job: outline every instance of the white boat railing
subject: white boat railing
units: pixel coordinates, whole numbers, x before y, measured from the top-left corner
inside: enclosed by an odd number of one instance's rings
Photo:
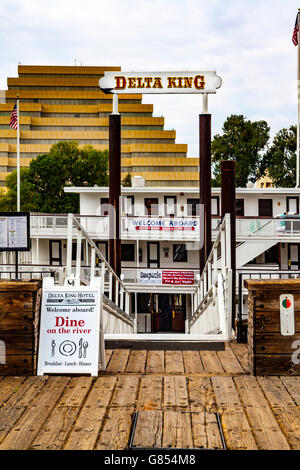
[[[118,277],[88,234],[77,219],[73,214],[68,214],[68,238],[67,249],[66,272],[66,277],[70,279],[73,275],[74,282],[81,283],[88,285],[92,278],[100,276],[102,293],[106,295],[107,299],[106,303],[107,309],[104,305],[103,312],[103,332],[108,334],[115,333],[122,333],[125,331],[132,334],[136,329],[135,321],[130,316],[130,294],[121,279]],[[81,248],[82,240],[86,241],[90,247],[89,254],[89,259],[84,262],[88,268],[82,268],[81,263]],[[76,264],[74,268],[72,265],[72,245],[74,238],[74,228],[76,233]],[[89,278],[83,276],[84,270],[85,269],[89,272]],[[110,318],[111,314],[114,318]]]
[[[232,340],[232,279],[231,258],[230,215],[226,214],[221,224],[217,237],[200,278],[195,292],[193,296],[193,315],[187,326],[190,333],[194,335],[199,334],[217,334],[226,341]]]

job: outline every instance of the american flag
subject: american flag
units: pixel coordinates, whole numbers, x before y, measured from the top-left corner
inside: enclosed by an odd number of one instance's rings
[[[296,20],[293,32],[292,41],[295,46],[299,45],[298,44],[298,40],[299,24],[298,20],[299,12],[296,17]]]
[[[12,112],[9,124],[10,127],[15,130],[18,128],[18,117],[17,108],[17,104],[15,104],[15,105]]]

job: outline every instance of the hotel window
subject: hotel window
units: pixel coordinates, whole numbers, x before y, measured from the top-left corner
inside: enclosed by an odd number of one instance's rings
[[[186,245],[184,244],[174,244],[173,247],[173,262],[187,262],[187,254]]]
[[[287,212],[298,213],[299,213],[299,197],[288,197],[287,196],[286,201]]]
[[[145,206],[145,215],[151,216],[152,215],[157,216],[158,214],[158,198],[145,198],[144,202]]]
[[[176,196],[166,196],[164,197],[165,209],[165,216],[173,217],[176,216],[176,204],[177,200]]]
[[[124,261],[135,261],[135,245],[133,244],[122,244],[121,247],[121,260]]]
[[[244,199],[236,199],[236,216],[244,216]]]
[[[262,217],[273,217],[273,203],[272,199],[259,199],[258,202],[259,216]]]
[[[199,204],[199,199],[187,199],[187,215],[190,216],[198,216],[200,215]]]
[[[100,202],[100,206],[101,210],[100,209],[101,216],[107,216],[109,213],[109,198],[101,198]]]
[[[134,215],[134,196],[122,196],[122,211],[123,215],[132,216]]]
[[[211,199],[211,215],[218,216],[220,215],[219,201],[219,197],[217,196],[212,196]]]

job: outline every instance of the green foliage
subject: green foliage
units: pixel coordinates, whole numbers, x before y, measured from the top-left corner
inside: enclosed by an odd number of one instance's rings
[[[242,115],[231,115],[225,121],[223,127],[223,135],[216,134],[212,142],[212,151],[213,175],[212,186],[221,186],[221,160],[236,160],[236,183],[238,187],[245,187],[249,181],[254,182],[257,180],[259,175],[263,174],[265,170],[264,151],[269,140],[269,135],[270,129],[265,120],[252,122],[248,120]]]
[[[272,144],[266,153],[265,162],[266,170],[269,176],[273,181],[275,187],[295,187],[296,183],[296,158],[297,136],[297,126],[292,126],[288,129],[284,128],[277,133],[274,138]]]
[[[131,175],[130,173],[126,173],[128,174],[123,178],[122,182],[122,186],[125,187],[131,187],[132,185],[131,179]]]
[[[32,160],[28,169],[21,168],[20,173],[20,180],[21,210],[25,211],[49,213],[56,213],[79,212],[79,194],[64,193],[64,186],[80,186],[85,185],[92,186],[96,185],[101,186],[108,184],[108,151],[99,151],[90,146],[79,148],[77,142],[67,141],[62,141],[52,146],[48,154],[41,155]],[[2,211],[11,211],[16,210],[17,189],[16,174],[16,170],[8,175],[6,179],[8,191],[6,196],[0,199],[0,207]]]

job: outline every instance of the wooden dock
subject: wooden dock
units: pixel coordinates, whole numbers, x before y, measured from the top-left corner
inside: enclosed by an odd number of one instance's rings
[[[124,450],[130,445],[135,448],[196,448],[223,449],[223,436],[227,449],[236,450],[270,449],[275,450],[300,449],[300,377],[255,377],[248,374],[247,355],[247,345],[232,343],[223,351],[167,351],[118,349],[107,351],[107,371],[96,378],[86,377],[49,376],[41,377],[0,377],[0,450],[50,449],[99,450]],[[133,416],[136,420],[133,428]]]

